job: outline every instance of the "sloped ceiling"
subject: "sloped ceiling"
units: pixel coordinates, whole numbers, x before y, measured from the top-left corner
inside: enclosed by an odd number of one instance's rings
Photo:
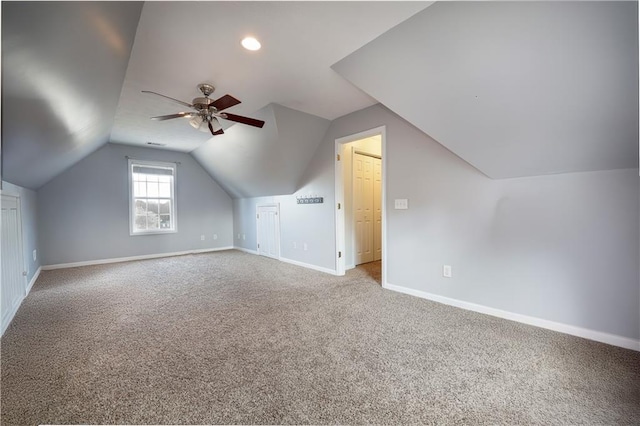
[[[274,104],[270,104],[252,115],[266,122],[264,128],[258,129],[248,126],[234,125],[222,135],[213,138],[192,152],[193,156],[222,187],[234,198],[240,198],[270,195],[289,194],[295,192],[298,183],[330,124],[329,120]]]
[[[503,178],[558,173],[638,167],[638,2],[440,2],[415,15],[334,65],[332,69],[492,178]]]
[[[209,139],[206,134],[195,131],[182,119],[159,122],[149,120],[150,117],[183,111],[185,107],[152,95],[142,94],[141,90],[151,90],[188,102],[200,94],[195,87],[200,83],[209,83],[216,87],[213,99],[229,93],[243,102],[228,111],[237,114],[250,116],[263,107],[275,103],[327,119],[332,119],[374,104],[374,100],[336,74],[330,67],[337,61],[429,5],[425,2],[281,2],[205,1],[201,2],[148,2],[144,5],[115,120],[112,136],[113,142],[141,145],[151,142],[164,144],[166,149],[189,152],[201,146]],[[250,52],[242,48],[240,42],[246,35],[253,35],[262,42],[260,51]],[[219,120],[226,130],[233,122]]]
[[[36,189],[108,141],[142,6],[140,2],[2,2],[2,178],[17,185]]]

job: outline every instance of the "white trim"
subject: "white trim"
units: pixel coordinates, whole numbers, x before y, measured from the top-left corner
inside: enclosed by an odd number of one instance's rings
[[[382,209],[382,282],[386,283],[387,271],[387,208],[386,204],[387,170],[387,157],[386,126],[383,125],[378,127],[347,136],[335,139],[334,162],[335,195],[334,199],[335,219],[335,246],[336,267],[335,274],[340,276],[345,275],[346,267],[346,245],[344,240],[345,236],[344,193],[344,168],[341,162],[337,161],[336,156],[342,154],[343,146],[348,143],[374,136],[381,135],[382,169],[382,197],[381,197]],[[337,203],[342,203],[342,208],[338,210]],[[337,255],[341,250],[343,254],[342,258]]]
[[[286,258],[282,257],[280,257],[280,261],[298,266],[318,271],[326,273],[333,275],[337,275],[336,271],[331,269],[318,266]]]
[[[42,271],[42,267],[40,265],[37,270],[36,272],[27,286],[25,298],[30,293],[31,289],[39,276],[41,271]]]
[[[510,312],[473,303],[434,294],[418,290],[386,283],[383,287],[390,290],[414,296],[463,309],[485,314],[504,319],[518,322],[567,334],[637,351],[640,351],[640,340],[598,331],[583,328],[571,325],[529,316]]]
[[[26,289],[26,293],[12,309],[10,313],[7,317],[6,323],[2,324],[2,327],[0,332],[0,336],[3,335],[6,330],[12,321],[19,308],[30,292],[30,291],[40,274],[42,267],[39,267],[29,283]]]
[[[227,247],[211,248],[190,250],[186,251],[165,253],[142,255],[126,257],[105,259],[94,260],[61,264],[47,265],[41,266],[42,270],[51,270],[69,268],[102,264],[117,263],[138,260],[178,256],[185,255],[228,250],[235,249],[231,246],[225,246]]]
[[[6,320],[5,321],[2,325],[0,336],[2,336],[12,321],[19,308],[21,304],[24,299],[24,296],[19,302],[14,305],[11,310],[9,314],[5,316]]]
[[[258,255],[258,252],[255,250],[253,250],[241,247],[235,246],[233,249],[245,252],[250,254],[257,255]]]

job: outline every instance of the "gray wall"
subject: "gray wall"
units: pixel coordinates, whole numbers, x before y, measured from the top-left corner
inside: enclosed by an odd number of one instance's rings
[[[190,155],[182,153],[112,144],[107,144],[100,149],[52,180],[38,190],[38,217],[44,265],[152,254],[231,246],[233,225],[232,202],[228,194],[221,189]],[[129,195],[126,155],[135,159],[180,162],[177,169],[177,234],[129,236]],[[205,241],[200,240],[201,233],[205,235]],[[213,234],[218,234],[218,239],[213,241]]]
[[[27,281],[30,282],[37,270],[41,265],[41,254],[39,248],[39,240],[37,218],[37,196],[35,191],[25,188],[3,181],[2,184],[2,192],[11,195],[18,195],[20,198],[20,203],[22,226],[23,250],[23,255],[27,269]],[[37,250],[37,255],[36,260],[33,259],[33,250]]]
[[[387,177],[388,283],[530,316],[636,339],[640,336],[639,240],[639,181],[637,169],[577,173],[502,180],[491,180],[429,137],[384,107],[377,105],[333,121],[306,174],[299,193],[313,192],[325,196],[325,203],[311,206],[285,205],[281,215],[283,256],[326,268],[335,269],[334,192],[334,139],[385,125],[387,133],[386,170]],[[236,229],[248,234],[255,225],[255,199],[234,200]],[[288,249],[293,239],[308,241],[310,251]],[[409,210],[393,210],[394,198],[409,198]],[[453,279],[442,278],[442,264],[453,265]],[[277,197],[295,200],[295,196]]]

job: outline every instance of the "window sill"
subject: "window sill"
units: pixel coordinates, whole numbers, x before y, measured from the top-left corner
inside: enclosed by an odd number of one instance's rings
[[[136,236],[155,235],[170,234],[177,233],[177,230],[172,230],[152,231],[131,232],[130,230],[130,236]]]

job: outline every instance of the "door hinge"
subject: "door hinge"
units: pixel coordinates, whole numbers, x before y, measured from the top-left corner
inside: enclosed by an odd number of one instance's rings
[[[259,214],[257,214],[257,219],[259,219]]]
[[[340,161],[340,154],[337,154],[337,161]]]
[[[340,250],[338,253],[338,258],[341,258],[342,256],[342,254]]]
[[[338,210],[342,209],[341,208],[341,203],[338,203],[337,206]]]
[[[260,248],[260,244],[258,242],[257,247],[258,248]]]
[[[278,212],[275,212],[275,215],[278,215]]]

